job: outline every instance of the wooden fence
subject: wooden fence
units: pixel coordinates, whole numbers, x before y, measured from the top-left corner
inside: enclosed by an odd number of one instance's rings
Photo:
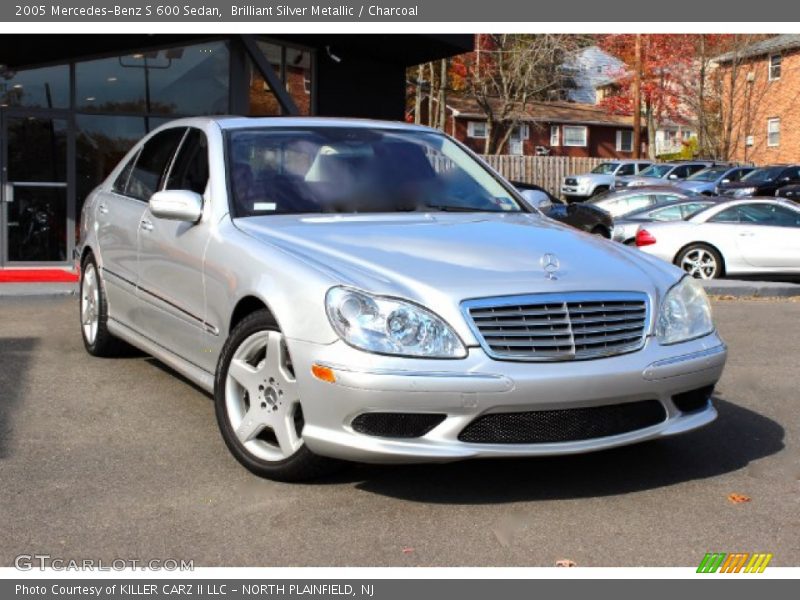
[[[529,156],[514,155],[483,155],[484,160],[508,180],[537,184],[559,197],[561,182],[565,176],[588,172],[602,162],[608,162],[608,159],[580,157]]]

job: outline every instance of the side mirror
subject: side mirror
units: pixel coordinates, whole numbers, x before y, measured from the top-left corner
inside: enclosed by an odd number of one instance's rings
[[[186,190],[167,190],[154,193],[149,200],[149,209],[153,216],[164,219],[180,221],[185,221],[194,223],[198,221],[202,215],[203,201],[202,196],[194,192]]]
[[[725,184],[726,183],[730,183],[731,180],[728,178],[723,178],[721,181],[721,183]]]
[[[677,180],[678,178],[678,177],[675,173],[668,175],[668,179],[673,180]]]
[[[520,193],[525,200],[531,205],[540,210],[546,210],[552,206],[552,202],[548,196],[548,195],[541,191],[537,190],[522,190]]]

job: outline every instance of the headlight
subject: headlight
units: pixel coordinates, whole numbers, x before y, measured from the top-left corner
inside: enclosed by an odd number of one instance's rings
[[[737,196],[746,196],[755,193],[756,189],[756,187],[748,187],[744,188],[738,188],[733,192]]]
[[[704,336],[711,333],[714,329],[711,312],[711,306],[705,291],[698,280],[687,276],[669,290],[661,305],[656,326],[656,336],[661,344],[672,344]]]
[[[466,356],[466,349],[456,333],[439,317],[419,306],[399,299],[377,296],[345,287],[333,287],[326,294],[326,311],[331,324],[342,340],[359,349],[382,354],[434,358],[462,358]]]

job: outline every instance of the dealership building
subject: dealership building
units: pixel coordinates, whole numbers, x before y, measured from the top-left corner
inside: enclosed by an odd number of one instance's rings
[[[0,268],[70,265],[76,238],[77,221],[84,198],[100,182],[139,138],[165,122],[185,116],[228,114],[259,116],[312,115],[401,120],[405,113],[406,67],[472,50],[472,35],[233,35],[134,35],[4,35],[0,37],[0,165],[2,176],[0,196]]]

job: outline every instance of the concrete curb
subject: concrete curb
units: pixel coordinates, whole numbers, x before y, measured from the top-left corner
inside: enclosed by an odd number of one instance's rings
[[[5,297],[26,297],[39,296],[43,297],[64,296],[76,295],[78,291],[78,283],[6,283],[0,284],[0,298]]]
[[[800,296],[800,284],[785,282],[737,280],[724,280],[703,281],[703,285],[707,293],[713,295],[724,295],[738,297],[789,297]]]

